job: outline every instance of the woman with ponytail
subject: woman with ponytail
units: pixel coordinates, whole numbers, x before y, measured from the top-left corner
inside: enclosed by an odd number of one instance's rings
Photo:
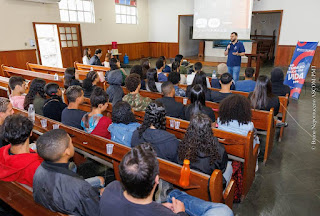
[[[185,110],[185,114],[186,120],[190,121],[191,117],[195,114],[202,113],[208,115],[212,121],[213,122],[215,122],[215,116],[213,110],[205,105],[206,98],[205,95],[205,91],[203,86],[199,84],[196,84],[191,88],[190,93],[189,99],[191,100],[191,104],[187,106]]]
[[[101,80],[100,79],[98,73],[95,71],[91,71],[89,72],[88,73],[86,79],[83,80],[83,84],[82,87],[84,91],[84,95],[86,98],[90,98],[91,94],[95,88],[97,83]]]
[[[161,84],[163,83],[158,82],[157,72],[155,68],[150,68],[147,73],[147,79],[146,90],[152,92],[160,92],[161,94]]]
[[[27,110],[28,110],[30,104],[33,104],[35,109],[35,113],[41,115],[43,115],[43,106],[45,102],[46,98],[44,88],[46,84],[45,80],[39,78],[35,78],[31,83],[29,91],[25,98],[24,103],[24,109]]]

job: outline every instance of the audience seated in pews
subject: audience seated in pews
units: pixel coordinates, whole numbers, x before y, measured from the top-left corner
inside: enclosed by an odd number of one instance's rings
[[[108,130],[110,131],[111,135],[111,140],[112,140],[121,144],[131,147],[131,141],[133,132],[140,126],[140,124],[136,122],[136,119],[131,109],[131,107],[129,103],[123,101],[119,101],[113,106],[112,111],[112,124],[109,126]]]
[[[56,129],[45,133],[39,137],[36,144],[38,154],[45,160],[38,168],[34,176],[33,183],[33,195],[35,202],[36,202],[53,211],[71,215],[88,216],[98,215],[99,209],[99,191],[98,189],[104,186],[104,179],[101,177],[95,177],[84,180],[69,168],[69,161],[74,155],[74,147],[71,139],[67,132],[60,129]]]
[[[170,65],[169,67],[166,63],[166,57],[165,56],[161,56],[160,55],[159,60],[162,60],[164,63],[164,67],[162,72],[168,73],[172,72],[171,71]]]
[[[253,79],[254,72],[254,68],[250,67],[249,67],[245,69],[245,80],[240,80],[236,82],[235,87],[237,91],[250,92],[254,91],[256,83]]]
[[[92,92],[96,86],[100,81],[100,79],[98,73],[95,71],[91,71],[87,73],[86,79],[83,80],[83,84],[82,87],[84,91],[84,97],[89,98],[90,98]]]
[[[131,146],[134,147],[141,143],[146,142],[151,143],[156,152],[159,157],[176,163],[177,157],[177,153],[179,141],[174,135],[166,131],[166,117],[165,119],[166,112],[164,107],[162,103],[156,101],[149,104],[145,111],[144,120],[142,124],[138,129],[134,131],[131,142]]]
[[[211,86],[212,88],[221,89],[220,78],[221,75],[228,72],[228,68],[226,64],[224,63],[220,63],[217,67],[217,73],[215,77],[213,75],[211,82]],[[235,90],[235,85],[233,82],[230,89],[232,90]]]
[[[161,92],[161,87],[162,83],[158,82],[157,71],[155,68],[150,68],[147,73],[147,77],[146,90],[152,92]]]
[[[141,65],[135,65],[131,68],[130,73],[131,74],[133,74],[134,73],[139,75],[141,80],[141,90],[146,90],[146,83],[144,78],[143,69]]]
[[[25,184],[31,187],[33,186],[33,177],[37,169],[40,165],[43,160],[39,156],[38,154],[29,148],[29,139],[32,133],[33,123],[26,117],[19,115],[11,115],[6,118],[1,128],[2,137],[10,144],[0,148],[0,181],[15,181],[20,183]]]
[[[68,102],[68,106],[62,111],[61,120],[62,123],[68,126],[75,127],[75,128],[82,129],[81,125],[81,121],[82,117],[86,114],[86,112],[78,109],[80,104],[84,103],[84,94],[83,89],[79,86],[71,86],[66,90],[66,94]]]
[[[107,109],[108,105],[108,96],[106,92],[101,88],[100,87],[96,87],[92,93],[91,97],[90,98],[90,102],[92,107],[92,111],[90,113],[86,113],[83,117],[81,121],[81,125],[84,130],[88,133],[89,133],[110,139],[111,137],[110,132],[109,134],[108,128],[109,126],[112,122],[110,118],[103,115],[102,113]]]
[[[287,85],[283,84],[284,80],[284,74],[282,69],[280,68],[274,68],[271,73],[272,92],[274,95],[281,96],[286,96],[286,94],[290,95],[290,91],[291,91],[290,87]]]
[[[43,115],[48,118],[58,121],[61,121],[61,116],[62,112],[67,106],[62,100],[61,95],[62,97],[62,93],[60,88],[58,84],[54,83],[47,83],[44,89],[46,93],[46,95],[50,97],[50,98],[45,101],[43,108]]]
[[[66,89],[70,86],[77,85],[81,86],[81,84],[79,80],[78,81],[79,77],[77,77],[76,71],[74,67],[69,67],[68,69],[67,67],[64,73],[64,88]]]
[[[24,104],[24,109],[27,110],[28,110],[30,104],[32,104],[34,105],[35,113],[41,115],[43,115],[43,108],[46,98],[44,88],[46,84],[45,80],[44,80],[40,78],[36,78],[32,80],[29,91],[25,97]]]
[[[156,67],[158,79],[159,82],[166,82],[168,79],[166,75],[162,72],[164,67],[164,63],[160,58],[158,61],[157,59],[156,66]]]
[[[14,114],[13,106],[12,105],[9,99],[2,97],[0,97],[0,127],[2,126],[6,118],[7,117]],[[8,144],[8,143],[3,137],[0,132],[0,148]]]
[[[187,81],[186,79],[187,85],[191,85],[192,84],[196,74],[197,73],[203,70],[202,69],[203,66],[201,62],[196,62],[194,66],[194,72],[191,72],[193,73],[187,75]],[[211,87],[208,77],[206,77],[206,82],[207,88],[211,88]]]
[[[100,205],[100,216],[108,214],[112,215],[131,216],[151,216],[166,215],[170,216],[179,215],[201,215],[212,216],[216,215],[225,216],[232,216],[233,214],[231,210],[225,205],[220,203],[207,202],[195,197],[189,195],[176,189],[174,190],[169,189],[163,192],[166,196],[166,203],[161,204],[153,201],[153,197],[160,180],[159,177],[159,164],[155,152],[149,143],[142,143],[142,144],[134,148],[124,156],[120,164],[119,168],[121,183],[118,181],[114,181],[107,186],[101,198]]]
[[[119,59],[113,58],[111,59],[110,60],[110,71],[107,71],[105,74],[105,81],[109,82],[108,81],[108,75],[111,71],[115,71],[116,70],[121,72],[122,76],[122,85],[124,84],[126,76],[126,73],[122,67],[121,69],[120,61],[118,60]]]
[[[95,50],[95,54],[94,56],[90,58],[89,64],[91,65],[102,66],[100,59],[102,55],[102,51],[101,49],[97,49]]]
[[[185,97],[186,96],[186,92],[182,89],[178,87],[179,81],[180,83],[181,78],[180,74],[177,72],[171,72],[168,76],[168,81],[170,81],[174,86],[175,92],[175,96]]]
[[[11,94],[9,97],[10,101],[14,108],[24,109],[24,104],[25,96],[24,94],[26,90],[26,83],[24,78],[20,76],[11,76],[9,80],[9,86],[11,90]]]
[[[103,64],[104,66],[110,68],[110,60],[113,58],[112,53],[106,53],[105,58],[105,60]]]
[[[184,159],[190,160],[190,168],[194,169],[206,174],[211,175],[216,168],[222,171],[224,179],[223,180],[224,188],[230,180],[232,175],[232,168],[231,163],[227,170],[228,156],[223,145],[219,143],[217,138],[213,135],[212,128],[212,122],[210,118],[206,115],[201,113],[196,113],[191,117],[190,124],[186,132],[184,137],[179,146],[178,151],[178,160],[180,164],[183,164]]]
[[[271,108],[274,108],[274,113],[275,117],[279,112],[280,104],[278,96],[274,95],[272,92],[272,85],[270,80],[267,76],[263,75],[260,75],[257,80],[255,90],[249,94],[249,98],[251,102],[251,107],[254,109],[270,111]]]
[[[218,91],[212,91],[211,94],[211,101],[219,103],[220,102],[225,98],[233,94],[232,93],[230,90],[231,86],[233,82],[232,75],[228,73],[225,73],[221,75],[220,79],[221,89],[218,93]]]
[[[141,59],[140,63],[141,63],[140,65],[142,66],[143,74],[143,79],[146,79],[147,72],[150,68],[151,67],[150,65],[150,61],[146,58],[142,58],[144,59]]]
[[[212,92],[211,90],[207,88],[206,78],[207,78],[205,73],[201,71],[197,73],[196,74],[193,80],[192,84],[187,86],[186,96],[190,98],[191,93],[191,89],[196,85],[201,85],[203,90],[204,90],[205,96],[205,100],[211,101],[211,96]]]
[[[195,86],[191,88],[189,99],[191,100],[191,104],[188,105],[185,109],[185,116],[186,120],[190,121],[192,115],[199,112],[203,113],[209,116],[213,123],[214,121],[215,123],[215,118],[214,111],[210,108],[205,105],[206,98],[205,97],[205,91],[202,85],[198,84],[195,85]]]
[[[179,54],[175,56],[175,61],[178,62],[179,62],[180,68],[180,74],[188,74],[187,69],[183,64],[183,55]]]
[[[91,50],[90,48],[85,48],[84,50],[84,54],[82,60],[84,65],[90,65]]]
[[[112,70],[108,75],[108,82],[109,86],[106,91],[108,95],[109,99],[109,103],[110,101],[113,105],[115,104],[119,101],[121,101],[124,95],[124,94],[123,90],[121,86],[123,81],[122,74],[120,70]]]
[[[175,95],[175,89],[173,84],[170,81],[164,82],[161,87],[164,97],[155,100],[161,102],[164,106],[165,107],[166,115],[172,117],[183,119],[185,119],[184,114],[185,108],[183,104],[175,101],[174,97]]]
[[[141,111],[145,110],[145,109],[152,100],[150,98],[146,97],[142,97],[139,93],[139,92],[141,85],[140,76],[136,74],[131,74],[126,78],[125,85],[127,89],[130,93],[129,93],[123,97],[123,101],[124,101],[128,102],[134,111]]]
[[[181,74],[180,71],[180,62],[174,61],[172,64],[172,72],[176,72],[180,74],[180,84],[186,84],[186,74]]]

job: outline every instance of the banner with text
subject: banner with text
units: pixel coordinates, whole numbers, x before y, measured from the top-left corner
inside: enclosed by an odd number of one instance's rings
[[[291,89],[290,96],[295,99],[298,99],[299,97],[309,69],[318,44],[318,42],[300,42],[300,40],[297,44],[295,51],[292,58],[290,66],[289,66],[284,84],[288,85]]]

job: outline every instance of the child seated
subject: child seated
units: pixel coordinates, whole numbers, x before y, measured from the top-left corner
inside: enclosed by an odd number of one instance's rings
[[[46,100],[44,105],[43,108],[43,113],[45,117],[58,121],[61,121],[61,114],[65,107],[67,107],[67,105],[63,102],[61,97],[62,93],[60,88],[58,84],[54,83],[48,83],[45,87],[44,89],[46,93],[50,98]]]
[[[10,101],[12,104],[14,108],[24,109],[24,105],[25,95],[22,95],[25,93],[26,89],[26,83],[24,78],[19,76],[11,76],[9,80],[9,86],[12,92],[10,96],[9,97]]]
[[[141,87],[141,83],[140,76],[137,74],[131,74],[126,78],[125,85],[126,87],[130,93],[129,93],[123,97],[123,101],[124,101],[128,102],[134,111],[143,111],[149,104],[152,100],[150,98],[146,97],[142,97],[139,93],[140,87]]]
[[[69,103],[67,107],[62,111],[61,120],[62,123],[66,125],[74,127],[80,129],[82,129],[81,125],[81,121],[82,117],[86,114],[86,112],[78,109],[80,104],[82,104],[84,100],[84,93],[81,87],[79,86],[74,85],[69,87],[66,92],[67,99]]]
[[[74,156],[74,147],[71,139],[67,132],[60,129],[56,129],[45,133],[39,137],[36,144],[38,153],[44,160],[35,173],[33,181],[33,195],[35,202],[36,202],[53,211],[60,212],[65,214],[87,216],[99,215],[99,194],[98,190],[95,190],[92,185],[101,186],[105,185],[102,177],[96,177],[85,180],[72,171],[68,169],[69,165],[69,160]]]
[[[31,187],[33,186],[33,177],[38,167],[39,167],[43,160],[39,155],[29,148],[29,139],[32,132],[33,127],[33,123],[26,117],[19,115],[11,115],[6,118],[1,130],[1,134],[6,141],[10,143],[10,144],[0,148],[0,181],[16,181],[22,184],[25,184]]]
[[[83,117],[81,121],[81,125],[84,130],[88,133],[89,133],[110,139],[112,137],[111,136],[108,130],[109,125],[112,123],[111,119],[103,115],[102,113],[107,109],[108,105],[108,96],[106,92],[101,88],[100,87],[96,87],[92,93],[90,99],[92,110],[90,113],[86,113]]]

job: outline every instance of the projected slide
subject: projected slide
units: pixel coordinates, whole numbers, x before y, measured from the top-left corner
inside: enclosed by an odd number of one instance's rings
[[[193,39],[230,39],[230,33],[234,31],[238,33],[239,39],[250,39],[251,18],[252,14],[252,0],[194,0],[194,18],[193,35]]]

